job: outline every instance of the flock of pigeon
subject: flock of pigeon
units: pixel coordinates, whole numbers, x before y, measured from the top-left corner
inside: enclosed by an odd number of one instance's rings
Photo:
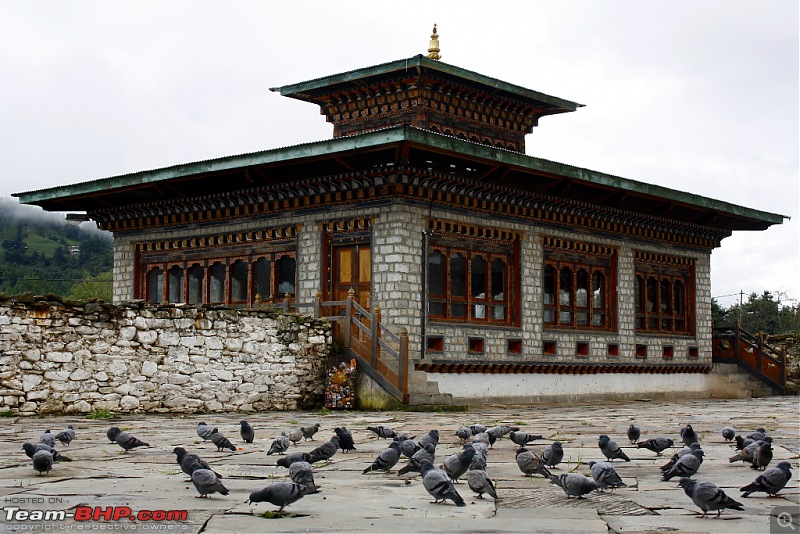
[[[462,449],[437,463],[436,451],[440,438],[438,429],[431,430],[417,441],[409,433],[398,433],[386,426],[365,427],[379,439],[391,440],[362,474],[389,473],[405,458],[405,464],[397,470],[398,475],[418,473],[425,489],[434,499],[434,503],[452,502],[460,508],[467,505],[455,486],[465,477],[469,488],[480,498],[486,495],[498,500],[496,486],[486,471],[488,455],[496,441],[507,436],[516,446],[516,463],[523,476],[541,475],[564,490],[565,496],[580,498],[594,491],[612,490],[627,486],[611,463],[615,460],[631,461],[623,449],[607,435],[599,435],[597,446],[605,461],[588,461],[591,477],[576,472],[550,473],[565,459],[562,442],[555,441],[545,447],[533,447],[532,443],[544,437],[520,431],[518,427],[499,425],[488,428],[480,423],[459,428],[455,434],[461,442]],[[281,514],[286,506],[305,496],[321,491],[314,481],[314,464],[329,461],[340,450],[345,453],[356,449],[352,431],[338,426],[329,440],[307,452],[288,453],[291,447],[303,441],[312,440],[322,425],[316,424],[281,433],[273,441],[267,453],[280,455],[275,465],[287,468],[290,481],[275,482],[250,494],[249,503],[267,502],[279,507],[275,513]],[[704,455],[697,432],[688,424],[680,429],[680,440],[686,446],[671,457],[661,468],[663,481],[679,478],[679,484],[705,517],[709,511],[716,511],[719,518],[723,509],[743,510],[743,504],[733,499],[712,482],[693,480],[703,462]],[[753,469],[761,471],[753,482],[741,488],[743,498],[760,491],[774,498],[791,479],[790,462],[784,461],[768,468],[772,458],[772,439],[762,427],[744,436],[727,427],[721,431],[726,442],[735,442],[736,452],[728,461],[750,463]],[[173,450],[181,470],[189,476],[200,497],[216,493],[228,495],[220,474],[198,455],[176,446]],[[56,435],[46,430],[38,444],[24,443],[23,448],[39,474],[49,473],[55,462],[72,460],[55,450],[56,441],[68,446],[75,437],[75,429],[70,425]],[[664,435],[641,440],[641,430],[631,423],[627,433],[631,446],[652,451],[659,457],[676,442]],[[195,430],[202,441],[210,441],[220,450],[236,451],[237,447],[216,428],[200,422]],[[106,437],[121,447],[124,453],[149,444],[117,427],[110,427]],[[247,421],[240,421],[240,435],[245,444],[254,442],[255,431]]]

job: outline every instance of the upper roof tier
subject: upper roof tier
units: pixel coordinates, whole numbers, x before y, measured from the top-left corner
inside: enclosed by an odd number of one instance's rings
[[[410,58],[271,89],[285,96],[317,104],[328,121],[334,125],[334,137],[353,135],[393,126],[407,125],[521,153],[525,152],[524,136],[532,131],[542,116],[575,111],[581,104],[544,94],[419,55]]]

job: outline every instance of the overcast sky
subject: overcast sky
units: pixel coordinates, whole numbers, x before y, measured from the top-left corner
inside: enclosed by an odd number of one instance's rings
[[[724,295],[783,291],[800,298],[798,126],[798,0],[674,0],[661,2],[634,0],[417,1],[389,2],[363,1],[51,1],[24,2],[0,0],[0,196],[172,165],[326,139],[333,133],[316,106],[278,96],[271,88],[426,53],[433,22],[438,24],[443,62],[586,105],[574,113],[544,118],[526,141],[528,154],[792,217],[764,232],[737,232],[712,253],[712,294],[726,307],[739,299]]]

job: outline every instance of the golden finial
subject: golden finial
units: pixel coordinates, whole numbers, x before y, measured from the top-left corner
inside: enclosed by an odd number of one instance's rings
[[[433,60],[437,60],[441,59],[440,52],[438,36],[437,31],[436,24],[434,24],[433,31],[432,33],[427,57]]]

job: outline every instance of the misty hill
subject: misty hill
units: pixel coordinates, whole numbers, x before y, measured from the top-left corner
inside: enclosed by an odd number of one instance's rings
[[[89,298],[96,297],[111,300],[112,238],[110,233],[98,230],[93,222],[79,225],[67,222],[63,214],[46,212],[36,206],[20,205],[16,200],[0,197],[0,293],[13,294],[31,293],[36,294],[55,294],[71,298]]]

